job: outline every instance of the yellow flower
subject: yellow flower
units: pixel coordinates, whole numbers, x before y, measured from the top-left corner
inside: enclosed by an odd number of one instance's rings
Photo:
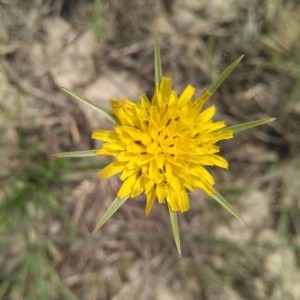
[[[93,231],[92,236],[101,228],[129,197],[133,198],[145,192],[147,199],[145,214],[149,214],[155,200],[161,203],[167,202],[174,240],[179,254],[181,257],[181,246],[177,216],[177,212],[186,212],[189,208],[188,192],[200,188],[241,221],[244,221],[226,199],[213,188],[215,181],[206,168],[208,165],[228,169],[228,161],[219,155],[220,149],[217,144],[219,141],[232,138],[233,134],[274,121],[274,118],[265,118],[227,127],[223,121],[213,122],[213,117],[217,109],[213,106],[203,109],[204,104],[242,60],[243,56],[239,57],[221,73],[200,97],[191,102],[195,89],[188,85],[180,96],[171,88],[171,79],[162,76],[159,43],[157,36],[155,42],[155,92],[151,101],[144,94],[139,104],[129,100],[111,100],[111,110],[100,106],[72,91],[62,88],[65,92],[102,115],[115,124],[114,130],[94,130],[91,137],[104,142],[100,150],[88,150],[59,153],[55,157],[86,157],[98,155],[106,155],[115,157],[114,161],[98,173],[105,179],[121,172],[120,178],[123,182],[118,194],[99,221]]]
[[[118,121],[113,130],[94,130],[91,137],[104,142],[102,148],[96,151],[96,155],[106,155],[115,157],[114,161],[98,173],[103,178],[107,178],[121,172],[120,178],[123,183],[117,195],[118,199],[124,199],[127,195],[133,198],[145,192],[147,199],[145,214],[149,213],[156,198],[159,203],[167,203],[172,212],[186,212],[189,208],[189,202],[188,191],[200,188],[211,196],[215,193],[213,186],[215,182],[213,178],[206,168],[208,165],[228,169],[228,163],[222,156],[218,155],[220,149],[217,143],[221,140],[233,138],[233,131],[227,128],[223,121],[214,122],[212,119],[216,111],[215,105],[203,109],[204,104],[211,94],[207,91],[198,98],[191,102],[195,90],[191,85],[187,86],[180,96],[171,88],[171,78],[162,77],[161,83],[156,85],[154,95],[151,101],[143,94],[139,104],[129,100],[111,100],[111,108]]]

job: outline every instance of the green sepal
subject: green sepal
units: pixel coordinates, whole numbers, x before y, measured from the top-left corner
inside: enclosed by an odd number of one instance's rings
[[[177,213],[172,211],[169,205],[168,207],[169,209],[170,219],[172,230],[173,235],[175,243],[179,255],[181,258],[181,246],[179,230],[177,217]]]
[[[85,104],[97,112],[101,114],[107,119],[111,121],[112,123],[116,124],[119,122],[117,118],[113,113],[112,111],[107,108],[102,106],[96,105],[89,100],[81,96],[80,95],[65,88],[61,88],[62,90],[77,100]]]
[[[244,223],[246,224],[245,220],[239,215],[239,214],[230,204],[224,197],[215,190],[214,189],[214,194],[210,196],[221,205],[228,211],[238,219]]]
[[[89,157],[96,156],[96,154],[97,150],[85,150],[81,151],[65,152],[54,154],[55,157],[62,158],[68,158],[85,157]]]
[[[129,197],[129,196],[126,197],[122,199],[116,198],[115,198],[104,214],[100,219],[97,224],[91,235],[92,238],[97,232],[111,217],[126,201]]]
[[[157,33],[155,36],[155,41],[154,58],[155,76],[155,82],[158,86],[159,85],[162,79],[162,68],[161,63],[160,48],[159,39]]]
[[[235,125],[227,127],[227,128],[231,130],[235,133],[236,133],[253,128],[254,127],[263,125],[274,121],[277,118],[264,118],[266,119],[262,119],[248,122]]]
[[[231,73],[238,65],[241,61],[243,59],[244,55],[242,55],[237,59],[221,73],[215,81],[208,87],[207,91],[212,94],[216,91],[223,82]]]

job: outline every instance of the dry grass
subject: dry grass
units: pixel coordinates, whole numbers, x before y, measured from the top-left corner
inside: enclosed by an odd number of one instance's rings
[[[0,299],[219,299],[300,299],[299,261],[300,231],[299,168],[300,22],[300,7],[296,0],[248,1],[181,1],[100,1],[33,1],[29,6],[26,1],[0,1],[0,111],[1,161],[0,180],[0,227],[2,236],[0,243]],[[144,215],[144,200],[131,201],[118,212],[94,239],[89,239],[89,233],[116,194],[119,184],[117,179],[101,181],[96,172],[106,161],[98,159],[72,160],[52,160],[52,153],[96,147],[90,139],[90,130],[109,126],[105,121],[71,100],[58,89],[63,85],[103,104],[110,98],[126,97],[137,99],[142,92],[153,93],[153,35],[157,30],[160,34],[164,72],[173,78],[174,85],[180,89],[190,83],[198,88],[199,93],[231,62],[241,54],[246,54],[246,58],[225,83],[212,100],[219,107],[219,114],[231,124],[269,116],[277,117],[276,123],[237,136],[233,142],[223,143],[224,154],[230,162],[230,172],[216,172],[218,187],[246,219],[248,226],[243,226],[200,192],[192,193],[191,210],[179,218],[183,248],[183,258],[179,259],[173,244],[167,211],[158,205],[147,219]]]

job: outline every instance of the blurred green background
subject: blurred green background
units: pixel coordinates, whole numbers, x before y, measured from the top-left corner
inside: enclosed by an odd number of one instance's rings
[[[300,162],[299,158],[300,140],[300,3],[296,0],[239,1],[235,0],[170,0],[151,1],[143,0],[78,1],[62,0],[1,0],[0,5],[0,209],[0,299],[156,299],[160,300],[177,299],[279,299],[300,299],[300,183]],[[144,216],[144,198],[127,202],[92,240],[89,235],[100,217],[114,198],[119,186],[118,179],[100,180],[96,172],[109,161],[101,158],[54,159],[52,155],[59,152],[92,149],[98,146],[89,138],[93,129],[110,128],[107,122],[63,93],[59,87],[65,87],[106,106],[110,98],[128,98],[137,101],[142,93],[152,94],[154,85],[153,38],[155,32],[159,32],[164,74],[172,77],[174,88],[180,92],[188,84],[195,86],[199,94],[236,58],[245,53],[245,58],[210,101],[218,107],[218,117],[226,120],[229,125],[266,117],[277,117],[274,123],[237,135],[234,140],[222,143],[223,154],[230,163],[230,171],[213,170],[217,183],[216,188],[224,194],[247,222],[246,227],[199,190],[191,194],[191,211],[179,216],[183,252],[180,260],[172,237],[168,214],[164,206],[157,204],[148,218]]]

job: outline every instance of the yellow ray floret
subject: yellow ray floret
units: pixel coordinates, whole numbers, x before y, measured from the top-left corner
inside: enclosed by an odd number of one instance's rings
[[[115,157],[115,161],[100,171],[100,176],[106,178],[121,173],[120,178],[123,182],[118,194],[119,199],[129,196],[133,198],[145,192],[147,200],[146,213],[148,215],[155,200],[161,203],[167,202],[172,211],[186,212],[189,208],[188,190],[202,189],[209,195],[213,194],[214,179],[205,167],[210,166],[216,166],[222,168],[229,168],[226,159],[219,155],[220,150],[216,143],[222,140],[233,138],[233,132],[221,121],[213,122],[212,119],[216,111],[215,107],[211,106],[203,110],[203,106],[211,94],[206,92],[194,101],[190,101],[196,90],[191,86],[187,86],[180,96],[171,88],[171,79],[163,77],[160,85],[156,86],[155,92],[151,101],[144,94],[139,104],[128,100],[111,100],[111,107],[119,122],[113,130],[95,130],[92,134],[92,138],[102,141],[103,145],[101,149],[97,150],[97,155],[107,155]]]

